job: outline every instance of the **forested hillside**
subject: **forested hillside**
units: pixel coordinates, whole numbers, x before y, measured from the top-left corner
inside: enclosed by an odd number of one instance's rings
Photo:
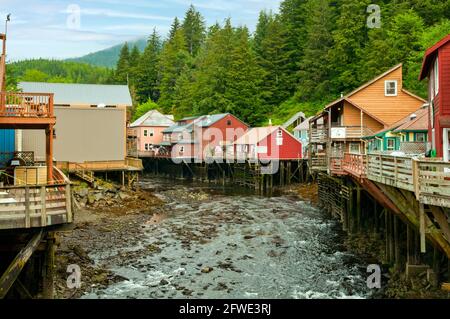
[[[114,70],[101,67],[97,67],[87,64],[72,62],[67,62],[55,60],[36,59],[34,60],[26,60],[8,64],[7,67],[7,77],[10,88],[13,88],[17,82],[21,81],[42,82],[65,83],[85,83],[89,84],[104,83],[114,83]]]
[[[65,81],[93,83],[114,83],[129,84],[136,105],[142,105],[138,112],[144,112],[146,107],[157,107],[167,113],[172,113],[178,118],[189,115],[224,112],[231,112],[250,124],[254,125],[267,123],[270,117],[274,123],[280,123],[298,111],[302,111],[309,115],[316,113],[324,104],[344,94],[399,63],[404,63],[404,87],[419,95],[426,97],[425,83],[417,81],[424,50],[450,32],[450,0],[339,0],[285,0],[281,3],[279,13],[261,12],[256,30],[253,34],[244,26],[235,26],[230,18],[217,25],[207,26],[201,13],[191,6],[181,21],[175,18],[168,37],[163,40],[156,30],[150,36],[143,52],[136,46],[123,45],[113,76],[107,69],[54,61],[26,61],[11,65],[14,73],[19,79],[54,81]],[[381,8],[381,28],[368,28],[368,4],[377,3]]]
[[[123,44],[117,45],[107,49],[92,53],[86,55],[78,58],[67,59],[66,61],[80,62],[90,64],[96,66],[101,66],[109,68],[114,68],[119,58],[120,51],[123,46]],[[136,46],[142,52],[146,46],[146,39],[138,39],[140,40],[128,42],[131,47]]]
[[[163,42],[156,31],[150,36],[146,49],[142,55],[135,51],[131,52],[127,46],[123,47],[117,67],[115,80],[126,84],[127,74],[137,103],[145,103],[151,98],[165,113],[174,113],[177,118],[187,115],[221,112],[231,112],[253,125],[266,123],[269,117],[277,124],[301,109],[309,115],[318,111],[324,104],[344,94],[399,63],[404,63],[405,87],[419,95],[426,96],[425,84],[417,80],[424,50],[450,32],[450,0],[406,0],[384,1],[362,0],[286,0],[281,3],[279,14],[261,12],[255,34],[251,34],[245,26],[234,26],[230,20],[207,27],[200,13],[192,6],[181,21],[175,18],[168,38]],[[367,6],[374,2],[381,6],[381,28],[367,28]]]

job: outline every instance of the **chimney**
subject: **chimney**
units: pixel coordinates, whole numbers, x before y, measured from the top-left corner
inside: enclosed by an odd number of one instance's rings
[[[416,119],[417,117],[418,116],[414,113],[410,115],[410,120],[412,121]]]

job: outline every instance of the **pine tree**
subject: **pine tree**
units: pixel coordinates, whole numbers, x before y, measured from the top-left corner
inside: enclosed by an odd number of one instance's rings
[[[332,91],[330,69],[329,52],[332,47],[333,43],[331,34],[333,25],[334,15],[330,5],[330,0],[309,0],[306,9],[307,18],[306,21],[306,39],[304,47],[304,53],[301,62],[299,74],[299,85],[297,93],[300,101],[316,100],[326,99]]]
[[[367,20],[366,10],[371,1],[369,0],[341,0],[340,12],[336,22],[336,29],[333,33],[334,46],[330,52],[330,66],[333,73],[332,86],[340,93],[347,92],[357,87],[361,82],[359,78],[358,65],[367,35],[368,29],[366,24]]]
[[[182,29],[180,29],[174,33],[173,38],[166,42],[162,50],[159,63],[160,79],[159,89],[160,93],[160,98],[158,103],[163,110],[167,113],[172,112],[175,88],[178,78],[185,67],[190,61],[190,56],[186,49],[186,45],[184,33]]]
[[[172,24],[169,32],[169,36],[168,39],[171,40],[175,37],[175,35],[177,32],[181,27],[180,21],[179,20],[176,16]]]
[[[137,80],[135,85],[136,97],[139,104],[144,103],[150,99],[153,101],[158,101],[159,97],[159,91],[158,87],[159,83],[158,78],[159,74],[158,67],[161,49],[161,40],[155,29],[149,38],[146,47],[139,60],[136,75]]]
[[[125,43],[120,53],[119,59],[117,63],[115,75],[115,81],[119,84],[127,84],[128,82],[129,73],[130,69],[130,55],[129,50],[128,43]]]
[[[192,4],[189,9],[186,13],[182,26],[185,36],[186,43],[188,52],[193,56],[195,56],[203,43],[205,39],[205,35],[206,31],[204,19],[201,14],[197,11]]]
[[[254,39],[254,47],[257,57],[258,65],[264,70],[264,78],[261,96],[265,100],[265,104],[272,107],[278,106],[285,100],[291,96],[292,92],[292,80],[289,76],[293,71],[289,62],[291,57],[291,52],[288,48],[286,40],[286,29],[278,17],[270,13],[261,12]]]

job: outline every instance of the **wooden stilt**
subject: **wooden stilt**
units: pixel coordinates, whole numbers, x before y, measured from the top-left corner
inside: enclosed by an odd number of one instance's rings
[[[48,233],[45,254],[44,270],[43,293],[43,299],[54,299],[54,267],[55,247],[54,243],[55,243],[55,233]]]

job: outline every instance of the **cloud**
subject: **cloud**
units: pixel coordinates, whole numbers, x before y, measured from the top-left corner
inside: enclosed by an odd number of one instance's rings
[[[101,16],[113,18],[141,19],[144,20],[153,20],[172,21],[172,18],[170,17],[158,15],[154,15],[135,13],[117,11],[108,9],[98,8],[81,8],[80,12],[82,15]],[[67,9],[62,11],[62,13],[67,14],[72,14],[73,12]]]

